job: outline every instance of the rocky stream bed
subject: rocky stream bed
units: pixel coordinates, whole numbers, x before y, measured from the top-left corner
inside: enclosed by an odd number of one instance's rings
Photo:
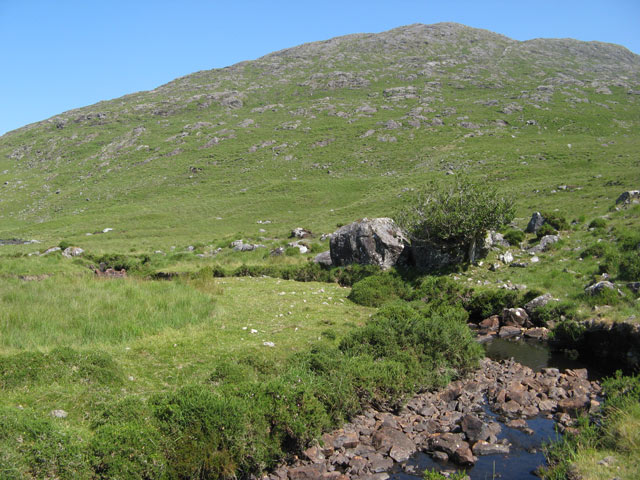
[[[561,356],[553,356],[544,344],[496,340],[487,346],[487,355],[494,358],[484,358],[479,369],[464,379],[453,382],[443,390],[423,393],[413,397],[400,412],[392,413],[369,409],[342,428],[323,435],[321,443],[307,449],[302,457],[289,464],[281,466],[266,477],[270,480],[345,479],[419,479],[426,467],[443,471],[465,470],[471,479],[501,478],[535,478],[534,471],[546,461],[540,449],[543,442],[553,440],[563,433],[571,433],[576,415],[581,412],[591,412],[599,409],[600,384],[590,379],[588,370]],[[562,372],[556,366],[567,369]]]

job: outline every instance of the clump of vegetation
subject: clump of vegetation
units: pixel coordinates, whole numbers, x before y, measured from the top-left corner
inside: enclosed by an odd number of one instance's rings
[[[564,216],[556,212],[541,212],[546,224],[550,225],[552,227],[556,230],[560,231],[569,229],[569,224]]]
[[[539,307],[531,314],[531,319],[538,324],[545,325],[555,322],[575,319],[577,316],[577,307],[574,301],[563,301],[555,302],[555,301]]]
[[[378,307],[387,302],[394,300],[406,298],[409,294],[409,288],[399,276],[387,273],[367,277],[354,284],[348,298],[359,305],[374,307]]]
[[[603,218],[596,218],[589,223],[588,228],[592,229],[601,230],[605,229],[607,224],[605,219]]]
[[[407,203],[406,207],[397,214],[396,220],[408,233],[412,241],[440,245],[445,245],[449,248],[457,248],[467,252],[465,259],[471,262],[475,260],[477,246],[481,244],[488,229],[498,229],[512,220],[514,213],[514,205],[512,200],[501,195],[495,187],[475,183],[468,179],[461,179],[452,184],[442,186],[432,182],[429,187]]]
[[[516,229],[508,229],[503,235],[504,238],[509,244],[517,246],[523,242],[525,238],[525,234],[522,230]]]
[[[540,292],[535,291],[523,292],[518,290],[497,289],[493,290],[481,290],[474,292],[470,299],[466,302],[465,307],[469,312],[470,318],[475,321],[479,321],[492,315],[500,314],[504,308],[511,308],[521,306],[537,296]]]
[[[550,235],[555,235],[558,233],[556,229],[551,225],[547,223],[545,223],[537,230],[536,235],[536,237],[538,240],[545,236]]]

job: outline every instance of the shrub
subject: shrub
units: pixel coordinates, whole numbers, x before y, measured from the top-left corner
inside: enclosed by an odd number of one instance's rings
[[[562,317],[569,320],[574,319],[577,315],[576,307],[575,303],[568,301],[562,301],[558,302],[552,301],[543,306],[541,306],[534,311],[530,319],[541,325],[546,325],[551,322],[555,322],[561,320]]]
[[[584,326],[573,320],[566,320],[557,324],[553,331],[553,339],[563,345],[570,346],[574,346],[582,342],[583,336],[586,329]]]
[[[354,284],[348,298],[359,305],[374,307],[378,307],[387,302],[394,300],[406,298],[409,293],[409,289],[400,278],[391,274],[386,273],[367,277]]]
[[[519,306],[526,303],[522,292],[513,290],[499,289],[495,290],[486,290],[475,292],[465,306],[469,313],[472,320],[477,321],[484,319],[492,315],[500,314],[504,308],[511,308]]]
[[[525,238],[525,234],[522,230],[514,229],[509,229],[504,233],[503,237],[509,244],[514,245],[518,245],[523,242]]]
[[[552,227],[557,230],[569,230],[569,225],[565,217],[558,213],[552,212],[541,212],[546,224],[548,224]]]
[[[451,278],[446,276],[426,276],[420,282],[410,297],[416,300],[421,300],[427,303],[461,305],[468,301],[471,295],[471,290],[457,282]]]
[[[588,228],[600,229],[604,229],[606,226],[606,220],[602,218],[596,218],[589,223]]]
[[[619,273],[618,278],[625,280],[632,281],[636,281],[640,280],[640,253],[636,252],[628,252],[621,256],[620,262],[618,267]]]
[[[72,246],[71,243],[70,243],[66,241],[61,241],[58,246],[63,251],[69,247]]]
[[[475,261],[476,246],[481,244],[488,229],[497,229],[511,221],[514,214],[513,200],[503,198],[495,187],[473,183],[468,179],[461,179],[452,185],[440,186],[433,181],[427,190],[418,194],[407,206],[396,215],[397,223],[404,228],[413,241],[438,244],[462,249],[466,254],[465,260]]]
[[[536,235],[537,239],[541,239],[543,237],[547,235],[554,235],[558,233],[550,224],[546,223],[545,223],[537,230]]]

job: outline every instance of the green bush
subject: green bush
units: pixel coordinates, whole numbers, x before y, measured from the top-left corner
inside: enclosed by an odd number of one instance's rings
[[[359,305],[374,307],[378,307],[387,302],[394,300],[406,298],[409,294],[409,289],[402,279],[392,274],[385,273],[377,275],[370,276],[361,280],[354,284],[348,298]]]
[[[412,294],[410,299],[419,300],[428,303],[435,303],[440,304],[444,303],[452,305],[463,305],[471,298],[471,290],[448,276],[427,276],[422,278]]]
[[[91,462],[97,478],[104,479],[137,479],[154,480],[162,477],[166,471],[166,461],[161,447],[163,440],[156,429],[139,421],[134,420],[129,422],[114,424],[105,424],[96,430],[90,444]]]
[[[574,346],[579,345],[582,341],[584,333],[586,329],[584,326],[573,320],[565,320],[558,323],[552,332],[554,340],[565,346]]]
[[[470,317],[472,321],[479,321],[493,315],[500,314],[504,308],[511,308],[520,306],[526,302],[524,294],[519,291],[503,289],[497,289],[495,290],[483,290],[474,292],[470,300],[466,303],[465,307],[469,312]]]
[[[514,229],[509,229],[504,233],[503,237],[509,244],[517,246],[523,242],[525,238],[525,234],[522,230]]]
[[[514,207],[512,200],[501,196],[497,188],[486,184],[474,183],[467,178],[457,179],[453,185],[440,185],[432,182],[428,188],[409,201],[407,206],[396,214],[396,220],[407,232],[412,241],[431,243],[462,249],[466,254],[465,261],[475,261],[476,245],[481,245],[488,229],[498,229],[513,219]]]
[[[558,213],[554,212],[541,212],[546,224],[550,225],[552,227],[557,230],[569,230],[569,225],[565,217]]]
[[[73,245],[70,243],[66,241],[61,241],[58,246],[63,251]]]
[[[606,227],[606,220],[602,218],[596,218],[589,223],[588,228],[601,229],[607,228]]]
[[[543,237],[547,235],[555,235],[558,233],[554,227],[547,223],[545,223],[537,230],[536,235],[537,239],[541,239]]]
[[[577,308],[574,302],[568,301],[563,301],[557,302],[553,301],[536,309],[531,318],[535,323],[546,326],[548,323],[560,321],[563,316],[565,319],[570,320],[576,318],[577,314]]]
[[[625,280],[632,281],[636,281],[640,280],[640,252],[628,252],[621,256],[620,262],[618,268],[619,273],[618,278]]]

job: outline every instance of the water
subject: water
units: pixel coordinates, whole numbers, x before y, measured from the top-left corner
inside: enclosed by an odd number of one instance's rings
[[[541,448],[543,444],[559,440],[561,435],[555,431],[554,421],[541,416],[527,420],[528,427],[534,431],[533,435],[529,435],[519,430],[507,427],[487,406],[485,412],[487,418],[500,422],[502,429],[497,439],[506,438],[511,445],[510,454],[479,456],[477,463],[466,471],[472,480],[487,480],[496,478],[513,479],[531,479],[538,478],[533,472],[540,466],[545,465],[545,458]],[[487,357],[497,361],[511,358],[535,371],[548,367],[564,370],[569,369],[586,368],[583,363],[561,353],[553,353],[546,343],[535,341],[496,339],[484,345]],[[426,454],[419,451],[409,460],[389,473],[392,480],[411,480],[422,479],[422,473],[425,469],[446,470],[459,470],[456,465],[449,463],[439,463]],[[589,376],[592,380],[603,376],[589,368]]]

